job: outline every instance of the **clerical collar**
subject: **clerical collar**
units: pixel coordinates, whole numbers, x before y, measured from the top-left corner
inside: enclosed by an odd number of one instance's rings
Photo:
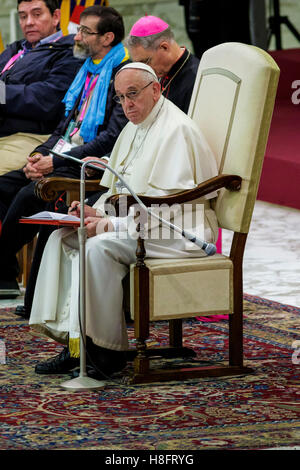
[[[154,106],[149,114],[145,119],[145,120],[138,124],[137,125],[137,129],[141,128],[141,129],[145,128],[144,129],[151,125],[152,125],[164,103],[165,99],[162,95],[158,101]]]
[[[168,88],[172,81],[175,77],[180,71],[188,60],[191,53],[188,49],[184,48],[184,52],[183,53],[179,58],[172,66],[168,73],[161,79],[161,83],[162,91],[163,92]]]

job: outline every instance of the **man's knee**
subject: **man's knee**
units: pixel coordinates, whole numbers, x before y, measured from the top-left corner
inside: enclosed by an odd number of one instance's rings
[[[34,183],[30,182],[28,185],[18,190],[15,195],[10,204],[8,204],[6,216],[4,221],[5,225],[17,222],[20,217],[25,216],[33,215],[36,211],[36,207],[38,199],[34,191]]]
[[[35,185],[36,183],[32,181],[31,181],[26,185],[25,185],[19,189],[19,190],[16,194],[15,198],[26,199],[37,198],[36,194],[35,193]]]
[[[8,201],[13,199],[20,189],[27,185],[30,181],[26,178],[22,170],[15,170],[4,174],[0,176],[0,197],[2,201]]]
[[[135,253],[136,245],[135,241],[128,239],[124,240],[119,238],[117,232],[108,232],[103,234],[89,238],[86,247],[86,251],[87,259],[89,258],[92,263],[94,258],[97,256],[103,259],[111,259],[117,262],[122,263],[129,264],[134,261],[135,257]]]
[[[26,215],[28,213],[28,209],[33,206],[32,205],[32,204],[37,198],[34,191],[34,186],[33,182],[32,182],[17,191],[13,200],[10,207],[14,210],[19,210],[17,209],[23,210],[27,209],[25,213],[22,215]]]
[[[13,171],[6,174],[0,177],[0,220],[4,220],[8,211],[16,196],[25,183],[22,182],[22,177],[17,171]]]

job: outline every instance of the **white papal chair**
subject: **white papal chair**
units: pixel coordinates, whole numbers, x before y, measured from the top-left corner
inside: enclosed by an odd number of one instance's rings
[[[219,176],[203,183],[197,189],[162,198],[141,198],[146,205],[165,203],[187,203],[219,188],[218,196],[213,203],[220,227],[233,232],[232,244],[229,256],[218,254],[205,258],[191,259],[146,259],[142,240],[138,239],[137,263],[131,266],[130,293],[130,307],[134,322],[137,351],[135,355],[132,382],[136,383],[210,376],[220,376],[247,373],[251,370],[243,364],[243,254],[253,212],[273,109],[279,75],[279,68],[269,54],[256,47],[239,43],[224,43],[206,51],[201,60],[189,110],[190,116],[196,121],[206,137],[217,159],[219,171]],[[199,367],[189,367],[152,369],[150,363],[152,354],[160,355],[160,348],[148,351],[146,344],[151,322],[162,320],[170,320],[170,346],[175,349],[175,354],[184,351],[182,339],[182,319],[209,314],[229,314],[229,363]],[[113,202],[121,204],[121,196],[115,196]]]

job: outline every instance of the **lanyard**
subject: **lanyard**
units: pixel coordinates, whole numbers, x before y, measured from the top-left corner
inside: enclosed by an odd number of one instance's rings
[[[20,51],[12,57],[11,58],[6,64],[3,69],[1,73],[2,74],[7,70],[9,70],[19,58],[23,57],[25,50],[22,50]]]
[[[96,84],[98,77],[98,75],[93,76],[92,74],[88,73],[87,77],[86,78],[84,89],[79,106],[80,109],[82,106],[83,105],[85,111],[86,104],[90,95]]]
[[[96,85],[99,75],[94,76],[90,74],[88,74],[86,78],[84,89],[80,103],[79,107],[80,111],[80,114],[77,121],[76,126],[70,135],[71,138],[78,130],[84,118],[84,116],[86,112],[88,101],[91,94]]]

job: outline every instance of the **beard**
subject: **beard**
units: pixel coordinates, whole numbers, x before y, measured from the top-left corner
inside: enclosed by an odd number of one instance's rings
[[[90,52],[88,46],[87,46],[82,43],[78,41],[75,41],[75,44],[73,48],[73,54],[75,58],[82,59],[86,59],[90,56]]]

